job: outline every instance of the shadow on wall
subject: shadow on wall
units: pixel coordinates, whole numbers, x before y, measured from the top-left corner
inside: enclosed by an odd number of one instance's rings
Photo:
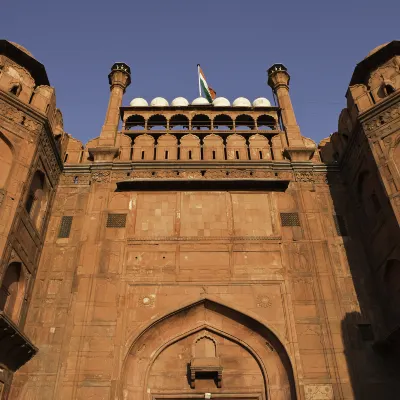
[[[329,173],[328,178],[331,196],[333,201],[338,237],[332,243],[331,252],[337,290],[341,307],[345,314],[341,322],[341,333],[344,349],[344,359],[347,365],[340,366],[340,370],[347,368],[350,381],[346,385],[347,375],[343,376],[343,388],[347,388],[344,398],[353,398],[357,400],[395,399],[400,398],[400,365],[398,357],[393,350],[381,344],[380,340],[385,329],[385,301],[380,290],[377,275],[373,270],[362,241],[363,235],[365,235],[364,224],[369,222],[361,219],[362,212],[360,202],[356,199],[357,193],[350,192],[354,189],[344,185],[340,180],[337,173]]]

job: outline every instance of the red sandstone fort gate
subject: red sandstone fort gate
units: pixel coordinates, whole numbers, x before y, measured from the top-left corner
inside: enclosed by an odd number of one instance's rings
[[[101,133],[84,145],[65,132],[62,115],[43,65],[20,45],[0,39],[0,400],[178,400],[199,399],[248,400],[351,400],[393,399],[399,391],[399,363],[391,359],[400,346],[400,229],[400,42],[394,41],[375,49],[355,67],[346,96],[347,102],[339,117],[338,131],[318,144],[301,134],[289,94],[289,73],[282,63],[268,68],[268,81],[277,102],[273,105],[264,96],[256,99],[196,98],[191,103],[180,96],[174,100],[134,98],[128,106],[122,106],[123,96],[131,81],[130,67],[124,63],[114,63],[109,74],[110,99]],[[313,84],[313,94],[318,97],[313,71],[308,71],[306,78]]]

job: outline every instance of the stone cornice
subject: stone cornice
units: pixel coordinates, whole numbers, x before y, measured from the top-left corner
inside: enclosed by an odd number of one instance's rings
[[[363,124],[370,119],[372,119],[393,106],[398,105],[400,101],[400,91],[397,91],[380,102],[375,104],[374,105],[374,106],[362,113],[358,115],[358,120]]]
[[[48,153],[49,145],[61,171],[63,168],[63,164],[59,153],[57,149],[52,130],[52,128],[46,115],[40,111],[25,103],[20,101],[17,97],[6,92],[0,89],[0,107],[2,103],[6,108],[10,108],[10,114],[8,117],[5,112],[1,114],[7,119],[16,123],[21,124],[21,127],[24,128],[38,136],[38,140],[45,143],[46,156],[51,157]],[[25,119],[23,126],[21,123],[23,116]]]

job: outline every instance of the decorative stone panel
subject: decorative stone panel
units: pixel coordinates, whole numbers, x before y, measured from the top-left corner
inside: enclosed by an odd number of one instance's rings
[[[308,400],[332,400],[334,399],[333,394],[333,390],[332,385],[328,384],[309,384],[304,386],[305,390],[305,399]]]

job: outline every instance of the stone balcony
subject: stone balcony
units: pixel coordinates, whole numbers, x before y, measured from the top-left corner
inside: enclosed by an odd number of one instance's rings
[[[0,311],[0,364],[5,366],[12,371],[16,371],[36,354],[38,350],[32,343],[9,318],[3,311]]]

